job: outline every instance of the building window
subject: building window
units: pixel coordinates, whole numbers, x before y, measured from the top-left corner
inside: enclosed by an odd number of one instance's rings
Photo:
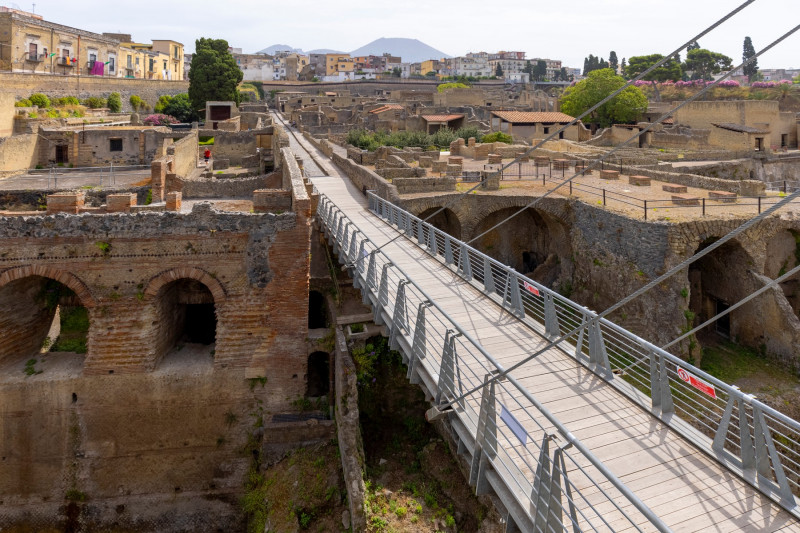
[[[112,152],[119,152],[123,151],[123,141],[120,137],[120,139],[110,139],[109,142],[110,143],[109,150]]]

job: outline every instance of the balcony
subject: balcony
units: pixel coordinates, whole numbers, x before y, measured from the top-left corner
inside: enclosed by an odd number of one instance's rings
[[[43,62],[46,57],[46,54],[37,54],[28,52],[24,56],[24,60],[27,62],[35,63],[39,63]]]
[[[57,61],[57,65],[64,67],[72,68],[74,65],[70,57],[59,57]]]

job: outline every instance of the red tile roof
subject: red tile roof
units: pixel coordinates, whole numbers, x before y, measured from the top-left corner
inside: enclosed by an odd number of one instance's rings
[[[560,112],[532,112],[510,111],[495,111],[491,113],[507,122],[514,123],[569,123],[575,118]]]
[[[397,104],[388,104],[369,111],[369,113],[376,114],[392,110],[402,110],[404,106]]]
[[[463,118],[465,114],[437,114],[433,115],[422,115],[422,118],[429,122],[448,122],[454,120]]]

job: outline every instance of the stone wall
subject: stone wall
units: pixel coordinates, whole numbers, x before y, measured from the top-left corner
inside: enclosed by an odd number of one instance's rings
[[[270,135],[274,132],[270,129],[246,131],[244,132],[227,132],[217,131],[213,132],[214,140],[214,144],[211,149],[214,158],[219,158],[230,159],[230,166],[241,166],[244,159],[257,154],[257,134]]]
[[[451,177],[423,177],[421,178],[394,178],[391,183],[396,187],[399,194],[411,194],[427,192],[444,192],[456,190],[456,179]]]
[[[176,179],[168,181],[167,187],[168,191],[181,191],[184,199],[213,198],[251,198],[254,190],[269,188],[276,173],[271,174],[247,178],[218,179],[212,178],[208,179],[202,178],[187,180]]]
[[[173,172],[179,177],[186,177],[193,173],[198,166],[199,154],[198,135],[197,130],[192,130],[190,134],[168,146],[167,151],[168,155],[172,156],[173,164]]]
[[[685,173],[667,172],[647,168],[637,167],[633,170],[628,166],[626,171],[640,175],[646,176],[661,181],[711,190],[718,190],[736,193],[741,196],[759,196],[764,194],[765,190],[765,184],[761,181],[746,179],[748,180],[735,180],[721,179],[694,174]],[[619,169],[618,165],[611,165],[605,164],[606,169]]]
[[[106,98],[112,92],[120,92],[123,111],[132,111],[129,101],[130,95],[138,95],[153,108],[161,95],[175,95],[188,92],[188,81],[146,80],[140,79],[100,77],[96,76],[65,76],[38,74],[0,73],[0,87],[14,95],[16,99],[26,98],[36,92],[41,92],[53,98],[73,96],[83,99],[94,96]]]
[[[34,167],[38,158],[38,144],[39,136],[36,134],[29,134],[0,138],[0,178],[6,177],[18,173],[22,170]]]
[[[14,117],[16,110],[14,106],[15,100],[14,95],[9,92],[0,91],[0,138],[11,136],[14,130]]]

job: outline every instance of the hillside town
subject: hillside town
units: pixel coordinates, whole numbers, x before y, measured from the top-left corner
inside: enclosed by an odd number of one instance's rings
[[[656,53],[655,39],[628,41],[620,30],[583,39],[580,12],[570,24],[584,64],[563,44],[536,38],[498,42],[475,32],[480,51],[451,56],[415,38],[379,38],[348,52],[283,44],[244,48],[256,38],[287,42],[277,28],[292,28],[298,41],[342,47],[317,26],[269,11],[269,31],[227,27],[222,13],[202,11],[206,24],[170,19],[168,5],[159,24],[87,18],[82,26],[12,4],[0,7],[0,531],[18,533],[353,532],[476,533],[568,531],[800,531],[800,166],[800,68],[768,58],[759,33],[735,34],[736,54],[712,41],[713,24],[675,52]],[[375,35],[349,6],[318,7],[365,35]],[[437,30],[453,40],[471,19],[455,9]],[[625,14],[612,12],[608,28],[629,28]],[[791,46],[796,27],[765,48]],[[670,18],[676,43],[687,32]]]

